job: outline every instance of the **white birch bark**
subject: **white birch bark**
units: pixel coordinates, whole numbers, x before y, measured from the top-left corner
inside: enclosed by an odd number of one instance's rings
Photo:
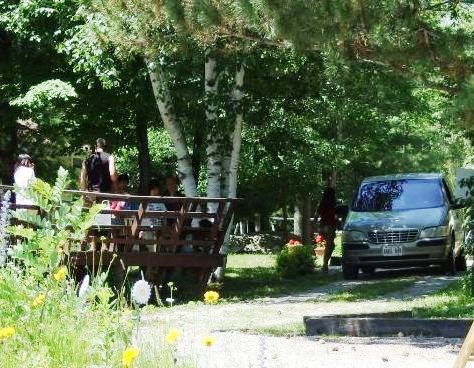
[[[234,103],[234,107],[236,111],[236,118],[234,128],[231,134],[230,139],[232,146],[229,160],[224,159],[225,177],[224,183],[225,183],[223,192],[225,197],[232,198],[237,198],[238,169],[240,156],[242,137],[243,116],[242,101],[244,95],[243,90],[245,71],[245,69],[243,62],[235,73],[235,82],[232,94],[232,98]],[[233,225],[234,218],[231,219],[220,253],[225,255],[228,253],[228,249],[227,245],[230,238],[230,230]],[[226,261],[224,261],[224,265],[216,270],[214,274],[217,281],[222,281],[224,277],[226,266]]]
[[[206,111],[206,116],[208,131],[206,152],[207,162],[207,197],[216,198],[221,197],[221,186],[220,182],[222,170],[222,160],[220,155],[218,134],[220,133],[216,126],[217,122],[217,101],[216,101],[218,89],[218,77],[216,65],[216,60],[208,50],[205,56],[205,79]],[[217,203],[208,203],[208,210],[212,213],[217,211]]]
[[[303,236],[304,219],[303,210],[303,201],[301,197],[297,195],[296,202],[294,207],[293,226],[293,234],[297,236],[302,238]]]
[[[232,145],[229,162],[228,171],[226,174],[224,193],[228,198],[236,198],[237,194],[238,170],[240,156],[242,137],[243,116],[242,101],[244,94],[243,89],[245,70],[244,65],[241,64],[235,75],[235,84],[232,93],[232,97],[236,112],[236,118],[234,128],[231,134],[230,139]]]
[[[189,197],[193,197],[197,196],[197,188],[195,179],[193,173],[191,158],[183,131],[182,127],[177,120],[172,107],[170,92],[166,82],[163,77],[158,63],[154,61],[146,60],[153,91],[158,108],[166,130],[168,131],[175,147],[177,155],[178,172],[180,179],[183,184],[185,195]]]

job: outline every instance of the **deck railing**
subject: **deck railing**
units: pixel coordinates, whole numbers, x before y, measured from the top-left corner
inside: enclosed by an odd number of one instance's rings
[[[126,195],[68,190],[63,194],[71,200],[82,195],[86,207],[94,203],[103,203],[104,207],[79,248],[71,251],[68,260],[77,270],[92,269],[101,261],[104,266],[113,261],[117,267],[140,266],[145,271],[147,278],[157,284],[162,284],[170,280],[178,274],[185,274],[196,282],[196,287],[203,288],[215,268],[223,264],[224,257],[220,252],[229,225],[233,214],[235,205],[239,200],[227,198],[183,197],[161,197]],[[124,202],[126,209],[116,210],[109,205],[114,202]],[[36,206],[19,206],[12,204],[11,209],[21,209],[37,210]],[[161,204],[162,210],[150,210],[150,204]],[[0,195],[8,190],[12,190],[12,187],[0,186]],[[212,213],[208,208],[213,209]]]

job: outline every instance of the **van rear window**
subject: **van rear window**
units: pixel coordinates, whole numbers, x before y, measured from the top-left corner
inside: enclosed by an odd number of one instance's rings
[[[439,179],[407,179],[405,180],[391,180],[371,182],[362,184],[356,197],[353,202],[352,210],[360,212],[388,211],[397,210],[405,210],[429,208],[438,207],[443,205],[443,194]]]

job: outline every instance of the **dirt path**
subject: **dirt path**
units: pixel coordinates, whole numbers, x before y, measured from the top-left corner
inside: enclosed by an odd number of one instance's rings
[[[455,280],[458,276],[428,275],[415,276],[415,281],[413,286],[384,296],[374,300],[354,302],[325,302],[329,294],[342,290],[365,284],[369,287],[373,280],[343,281],[338,281],[306,293],[302,293],[283,297],[258,299],[251,302],[245,302],[222,304],[214,306],[207,306],[202,304],[177,306],[170,309],[160,309],[158,313],[154,313],[143,316],[147,323],[162,322],[173,323],[184,326],[188,324],[205,326],[209,330],[225,330],[248,329],[253,330],[270,326],[280,326],[301,323],[304,315],[313,315],[372,313],[393,312],[413,309],[415,298],[437,291]]]
[[[283,297],[259,299],[251,302],[228,303],[211,306],[199,304],[178,306],[148,314],[143,317],[142,339],[156,341],[164,336],[164,331],[174,328],[184,331],[180,351],[183,355],[194,355],[199,367],[239,368],[246,367],[290,368],[319,367],[449,367],[455,358],[460,340],[399,338],[395,339],[339,339],[335,340],[317,339],[300,336],[278,337],[241,332],[245,331],[256,331],[279,327],[290,330],[292,326],[299,326],[295,330],[301,331],[302,319],[305,315],[347,314],[392,312],[410,310],[416,305],[415,298],[437,291],[452,282],[457,278],[440,275],[416,275],[413,286],[384,296],[376,300],[353,302],[325,302],[329,294],[342,290],[365,284],[369,285],[375,280],[338,281],[311,291]],[[216,337],[217,343],[210,349],[204,350],[199,341],[205,334],[211,334]]]

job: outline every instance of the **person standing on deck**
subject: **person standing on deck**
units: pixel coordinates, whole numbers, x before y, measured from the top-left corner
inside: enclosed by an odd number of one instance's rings
[[[20,193],[16,192],[16,205],[26,205],[30,206],[34,204],[32,201],[24,197],[21,191],[27,189],[30,185],[36,178],[35,176],[34,165],[32,158],[26,154],[20,154],[15,165],[14,172],[14,185],[20,189]]]
[[[96,141],[95,151],[91,156],[84,161],[81,176],[81,188],[86,189],[90,191],[108,193],[112,192],[113,184],[118,180],[115,164],[114,156],[107,152],[106,151],[106,141],[99,137]]]

